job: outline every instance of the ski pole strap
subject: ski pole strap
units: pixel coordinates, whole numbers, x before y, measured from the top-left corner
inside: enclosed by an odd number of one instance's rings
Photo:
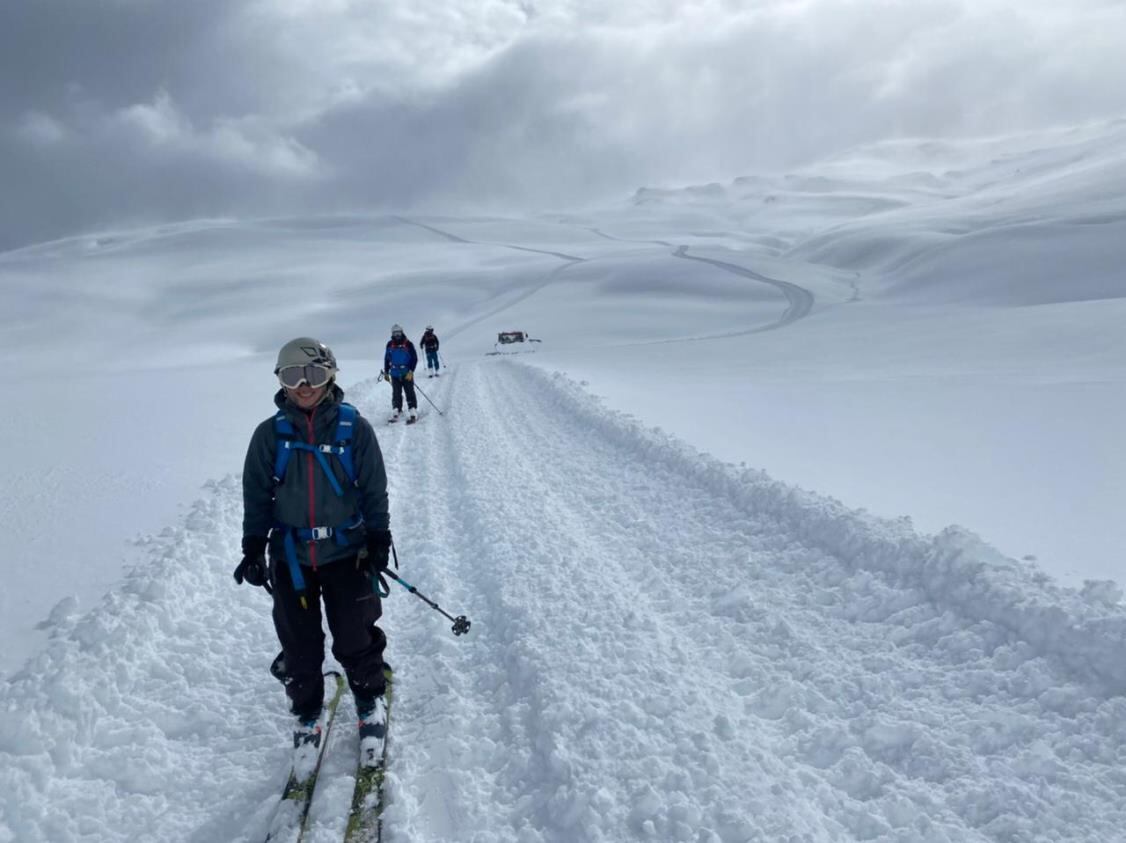
[[[384,599],[390,596],[390,589],[389,585],[382,575],[382,571],[370,575],[373,589],[380,598]]]
[[[380,598],[384,599],[389,597],[391,592],[389,585],[383,575],[383,571],[379,571],[371,575],[371,579],[373,588]],[[392,540],[391,547],[391,551],[394,557],[394,562],[396,569],[399,567],[396,551]],[[385,569],[389,575],[394,576],[389,570]]]

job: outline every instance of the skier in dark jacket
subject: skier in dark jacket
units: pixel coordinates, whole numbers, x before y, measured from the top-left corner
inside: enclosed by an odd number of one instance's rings
[[[424,333],[420,339],[420,347],[425,351],[427,363],[428,377],[435,377],[439,376],[439,359],[438,352],[440,344],[432,326],[428,325]]]
[[[361,735],[385,734],[386,718],[384,662],[385,635],[375,622],[381,617],[381,602],[372,580],[386,570],[391,543],[386,472],[378,441],[369,423],[343,400],[343,391],[335,384],[336,359],[322,342],[304,336],[282,346],[275,371],[282,387],[273,398],[279,413],[258,425],[252,437],[244,465],[243,557],[235,573],[236,581],[264,587],[272,593],[274,626],[283,650],[272,669],[285,683],[291,707],[299,722],[294,747],[319,746],[324,683],[322,672],[325,636],[322,629],[321,600],[333,638],[333,654],[344,668],[361,722]],[[279,462],[279,450],[289,456]]]
[[[392,335],[386,346],[383,369],[383,375],[391,382],[393,413],[389,421],[394,422],[400,418],[403,407],[403,394],[405,391],[408,411],[408,423],[413,423],[417,418],[417,400],[413,380],[418,361],[417,353],[413,344],[406,336],[401,326],[395,323],[392,328]]]

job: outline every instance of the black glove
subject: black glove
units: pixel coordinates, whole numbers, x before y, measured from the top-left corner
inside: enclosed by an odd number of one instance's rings
[[[371,575],[375,576],[388,569],[390,548],[392,543],[390,530],[368,530],[365,539],[365,546],[358,555],[358,561],[365,566]]]
[[[234,577],[237,583],[241,585],[244,580],[252,586],[264,587],[269,593],[273,593],[268,580],[268,565],[265,555],[267,544],[267,538],[262,536],[244,536],[242,542],[243,558],[234,572]]]

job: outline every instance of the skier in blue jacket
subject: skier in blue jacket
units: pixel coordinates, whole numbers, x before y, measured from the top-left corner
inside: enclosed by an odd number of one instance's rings
[[[413,343],[407,338],[401,326],[396,324],[392,326],[391,338],[386,346],[382,375],[391,381],[393,413],[388,422],[399,421],[403,407],[403,392],[406,396],[408,413],[408,424],[417,421],[417,402],[414,384],[414,372],[418,363],[418,355]]]

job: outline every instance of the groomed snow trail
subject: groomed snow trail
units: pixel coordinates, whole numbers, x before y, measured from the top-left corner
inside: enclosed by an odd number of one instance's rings
[[[1126,615],[1111,588],[1065,591],[954,530],[933,539],[714,460],[605,409],[575,384],[510,360],[471,362],[420,385],[447,415],[420,399],[420,424],[385,426],[389,388],[368,380],[347,391],[379,433],[391,481],[392,523],[405,579],[474,627],[456,639],[447,620],[398,587],[384,606],[390,661],[396,669],[385,835],[387,841],[945,841],[1121,841],[1126,823]],[[260,840],[286,775],[288,728],[281,689],[265,670],[276,649],[263,592],[233,585],[241,516],[240,484],[230,477],[211,485],[182,526],[149,541],[151,561],[77,622],[60,620],[50,647],[0,693],[0,841]],[[310,843],[341,839],[356,749],[351,700],[344,700],[311,814]]]
[[[725,491],[730,473],[702,458],[702,471],[685,470],[680,447],[633,428],[563,382],[518,364],[468,365],[430,391],[449,416],[393,433],[396,519],[407,579],[475,623],[468,639],[454,640],[445,621],[422,606],[393,605],[399,679],[388,826],[394,840],[906,840],[1113,839],[1126,819],[1126,699],[979,613],[925,580],[897,588],[893,574],[827,553],[841,527],[879,530],[839,506],[828,506],[829,529],[802,544],[785,520],[802,514],[784,486],[763,483],[783,516],[757,514]],[[1104,660],[1122,640],[1123,614],[1109,610],[1091,622],[1105,631]],[[980,578],[979,565],[947,560],[946,569]],[[1020,615],[1000,600],[992,613],[1019,626]],[[909,565],[919,537],[899,538],[891,529]],[[1029,576],[1027,603],[1039,597]]]

